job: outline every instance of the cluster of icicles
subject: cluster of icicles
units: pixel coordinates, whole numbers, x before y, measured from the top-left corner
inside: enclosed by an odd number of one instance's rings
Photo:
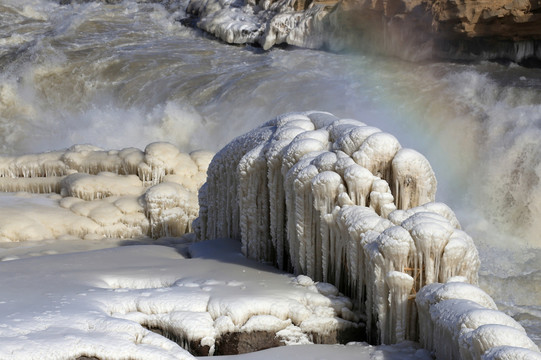
[[[299,274],[305,274],[317,281],[330,282],[352,297],[357,307],[365,315],[369,341],[376,343],[394,343],[409,339],[414,340],[430,338],[433,319],[429,316],[420,317],[417,312],[416,293],[428,284],[460,280],[462,285],[476,284],[479,265],[478,253],[471,238],[463,232],[453,212],[445,204],[435,203],[436,179],[426,158],[414,150],[402,148],[395,137],[356,120],[338,118],[322,111],[285,114],[234,140],[216,154],[208,169],[207,183],[199,191],[200,215],[194,226],[198,239],[233,238],[241,240],[243,253],[247,256]],[[422,341],[428,349],[435,350],[438,342]],[[456,338],[441,338],[437,341],[457,342]],[[422,308],[431,315],[431,306]],[[496,342],[493,346],[514,344]]]
[[[134,148],[107,151],[90,145],[76,145],[66,150],[37,154],[0,157],[0,191],[48,194],[60,194],[56,198],[60,207],[69,210],[81,219],[72,221],[65,234],[56,234],[53,228],[52,233],[55,237],[69,235],[83,238],[96,235],[119,238],[130,238],[138,236],[178,236],[191,231],[191,223],[198,214],[197,191],[206,178],[206,171],[213,154],[208,152],[199,151],[189,154],[181,153],[177,147],[168,143],[151,143],[144,151]],[[0,237],[13,241],[27,240],[20,230],[12,233],[1,233]],[[46,213],[36,221],[47,224]],[[71,222],[71,214],[66,223]]]

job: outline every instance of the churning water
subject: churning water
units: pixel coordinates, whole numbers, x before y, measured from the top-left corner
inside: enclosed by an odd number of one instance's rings
[[[167,6],[126,0],[119,4],[109,5],[99,2],[65,5],[46,0],[2,0],[0,4],[0,154],[17,154],[46,151],[68,147],[77,143],[89,143],[105,148],[142,147],[155,140],[171,141],[185,151],[203,148],[217,150],[233,138],[284,112],[317,109],[360,120],[394,134],[402,144],[425,154],[434,168],[439,181],[439,200],[448,203],[457,213],[465,229],[475,240],[482,258],[481,286],[495,298],[501,308],[521,322],[537,345],[541,341],[541,70],[487,63],[471,64],[432,63],[414,64],[394,59],[363,55],[340,55],[301,49],[277,49],[267,52],[248,46],[239,47],[223,44],[196,30],[182,26],[178,20],[185,17],[183,2]]]

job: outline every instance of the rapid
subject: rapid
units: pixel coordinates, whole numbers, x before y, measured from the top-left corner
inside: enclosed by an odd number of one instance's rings
[[[294,48],[275,48],[266,52],[256,47],[227,45],[196,29],[182,25],[186,3],[169,1],[167,5],[126,0],[116,4],[97,2],[64,5],[48,0],[1,0],[0,5],[0,154],[10,155],[51,151],[85,143],[113,150],[131,146],[142,148],[152,141],[169,141],[186,151],[205,149],[216,151],[235,137],[282,113],[315,109],[357,119],[395,135],[403,146],[418,150],[428,158],[438,178],[438,200],[447,203],[457,214],[464,229],[474,238],[482,260],[480,284],[497,302],[499,307],[522,324],[537,345],[541,345],[541,128],[541,69],[527,69],[516,65],[484,62],[466,64],[442,62],[410,63],[397,59],[365,54],[338,54]]]

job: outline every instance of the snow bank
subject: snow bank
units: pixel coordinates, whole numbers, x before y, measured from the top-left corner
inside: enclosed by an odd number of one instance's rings
[[[339,119],[331,114],[322,112],[287,113],[234,140],[216,155],[209,166],[207,182],[199,192],[200,216],[194,225],[200,240],[222,237],[238,239],[244,255],[320,281],[331,283],[354,299],[356,309],[360,309],[365,317],[368,340],[374,343],[394,343],[421,338],[427,348],[438,351],[443,358],[450,354],[455,358],[478,359],[494,347],[507,346],[536,350],[525,334],[511,335],[524,329],[515,327],[515,321],[496,311],[493,300],[476,286],[480,261],[472,239],[464,232],[452,210],[444,204],[434,202],[436,187],[436,179],[428,161],[416,151],[402,148],[396,139],[391,135],[352,119]],[[498,326],[482,323],[489,318],[502,322]],[[467,317],[469,331],[461,328]],[[490,313],[480,312],[481,308],[491,309]],[[440,291],[435,288],[442,283],[446,283]],[[459,336],[457,331],[469,335]]]
[[[0,191],[15,193],[2,195],[3,215],[0,227],[0,240],[8,241],[38,240],[65,236],[83,238],[103,237],[130,238],[141,236],[178,236],[191,231],[191,224],[198,214],[197,191],[205,180],[207,167],[213,154],[201,151],[184,154],[170,143],[152,143],[143,151],[133,148],[106,151],[89,145],[76,145],[64,151],[8,157],[0,157]],[[48,194],[40,196],[26,193]]]

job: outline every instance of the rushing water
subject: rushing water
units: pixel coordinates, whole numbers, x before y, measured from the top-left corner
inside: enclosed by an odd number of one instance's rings
[[[106,148],[143,147],[150,142],[160,140],[171,141],[186,151],[202,148],[217,150],[236,136],[283,112],[317,109],[331,112],[338,116],[355,118],[394,134],[402,144],[424,153],[433,165],[439,180],[439,200],[446,202],[456,211],[465,229],[476,240],[482,260],[481,286],[495,298],[502,309],[520,321],[537,344],[541,344],[541,84],[541,70],[487,63],[471,64],[432,63],[414,64],[395,59],[361,55],[340,55],[301,49],[277,49],[267,52],[248,46],[239,47],[223,44],[196,30],[182,26],[178,20],[184,17],[182,2],[166,9],[161,5],[127,1],[112,6],[97,2],[67,5],[45,0],[0,0],[0,153],[19,154],[64,148],[76,143],[89,143]]]

